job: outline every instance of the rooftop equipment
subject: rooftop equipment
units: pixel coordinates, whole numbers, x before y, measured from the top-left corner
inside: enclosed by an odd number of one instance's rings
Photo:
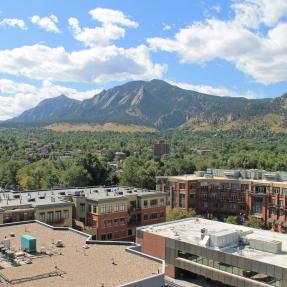
[[[36,238],[34,236],[25,234],[21,236],[21,249],[30,253],[35,253],[36,251]]]

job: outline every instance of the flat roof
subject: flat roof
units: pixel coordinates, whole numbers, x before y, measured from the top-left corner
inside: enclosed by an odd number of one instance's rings
[[[187,181],[195,180],[193,181],[200,180],[207,180],[205,181],[212,180],[217,180],[230,181],[234,182],[235,181],[240,182],[238,181],[247,182],[252,182],[260,184],[287,184],[287,181],[279,181],[263,180],[265,179],[260,180],[256,179],[240,178],[230,178],[222,176],[210,176],[212,177],[204,176],[197,176],[193,174],[188,174],[190,175],[169,176],[166,177],[172,179],[178,180]]]
[[[241,231],[247,234],[247,238],[264,238],[265,241],[278,241],[282,243],[282,251],[277,254],[256,250],[247,245],[246,245],[239,249],[237,246],[231,246],[219,249],[214,247],[207,246],[206,248],[214,249],[235,255],[245,257],[269,264],[277,264],[287,269],[287,235],[285,234],[263,230],[237,225],[199,218],[189,218],[187,219],[147,226],[139,228],[140,230],[165,237],[196,245],[200,245],[201,237],[201,229],[206,228],[209,234],[218,234],[222,231],[236,232]]]
[[[128,187],[89,187],[83,188],[79,187],[79,188],[47,190],[33,191],[24,191],[20,193],[15,191],[3,192],[5,191],[0,192],[0,208],[7,208],[15,206],[28,206],[32,207],[44,205],[62,204],[63,205],[67,204],[71,204],[71,202],[63,198],[66,196],[84,196],[88,199],[97,201],[98,200],[107,200],[113,198],[117,198],[125,200],[127,199],[127,196],[134,195],[141,197],[156,195],[160,195],[165,196],[164,192]],[[34,201],[30,201],[32,197]],[[21,202],[20,199],[20,195],[21,197]]]
[[[32,264],[28,264],[20,260],[21,265],[17,267],[11,266],[4,259],[0,260],[1,273],[9,280],[14,280],[25,279],[17,282],[17,286],[40,286],[59,286],[63,287],[80,286],[102,286],[107,287],[123,285],[149,277],[162,272],[162,264],[158,261],[127,251],[128,246],[115,244],[109,245],[105,243],[99,244],[88,244],[88,249],[83,248],[89,235],[82,234],[71,229],[58,230],[38,222],[11,225],[4,225],[0,226],[0,236],[1,240],[10,239],[10,248],[18,252],[21,247],[21,235],[28,234],[36,237],[37,252],[42,247],[54,254],[53,256],[36,254],[32,259]],[[64,243],[64,248],[57,248],[55,244],[59,239]],[[10,236],[11,232],[15,233],[15,237]],[[51,274],[55,276],[47,277],[47,274]],[[34,276],[34,280],[30,279]]]

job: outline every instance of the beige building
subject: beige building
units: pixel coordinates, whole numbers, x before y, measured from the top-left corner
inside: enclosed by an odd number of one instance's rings
[[[24,221],[34,220],[34,219],[50,224],[54,226],[63,226],[72,227],[72,213],[73,203],[69,201],[65,200],[60,196],[51,192],[44,191],[38,192],[28,192],[24,193],[16,192],[0,193],[0,224]]]

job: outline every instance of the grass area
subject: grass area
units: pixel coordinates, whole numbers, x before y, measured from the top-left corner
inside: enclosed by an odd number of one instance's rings
[[[257,129],[261,130],[263,129],[267,129],[275,133],[287,133],[287,128],[285,125],[286,120],[284,115],[279,115],[271,113],[260,117],[255,117],[251,120],[240,120],[242,119],[231,121],[227,121],[221,124],[215,125],[206,122],[202,122],[192,119],[181,125],[180,129],[188,129],[194,131],[228,131],[234,129],[242,128],[247,129]]]
[[[126,125],[111,123],[106,123],[102,125],[84,124],[76,124],[63,123],[59,124],[53,124],[46,127],[48,129],[59,132],[83,131],[92,132],[108,132],[106,131],[115,132],[123,132],[121,133],[128,132],[152,132],[150,133],[157,131],[153,128],[139,125]]]

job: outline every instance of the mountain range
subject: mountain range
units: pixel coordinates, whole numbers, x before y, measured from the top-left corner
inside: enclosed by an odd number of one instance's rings
[[[129,124],[151,127],[162,130],[171,128],[210,129],[218,128],[227,129],[254,123],[267,124],[275,131],[287,131],[287,94],[274,99],[248,99],[241,97],[220,97],[183,89],[161,80],[152,80],[150,81],[133,81],[101,92],[88,99],[81,101],[72,99],[64,95],[44,100],[35,107],[24,112],[20,115],[4,122],[2,125],[30,125],[45,126],[56,123],[84,124],[102,124],[106,123]]]

